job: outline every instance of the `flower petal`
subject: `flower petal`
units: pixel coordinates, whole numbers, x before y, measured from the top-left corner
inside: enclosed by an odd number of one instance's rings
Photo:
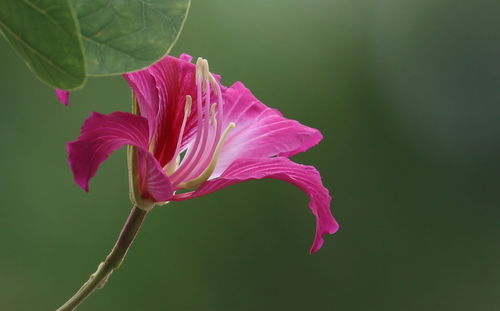
[[[69,155],[68,159],[70,167],[73,173],[75,182],[86,191],[88,191],[88,182],[95,174],[100,164],[107,159],[112,152],[125,145],[132,145],[147,150],[148,146],[148,125],[146,119],[142,117],[128,113],[119,112],[115,112],[108,115],[93,112],[85,122],[82,127],[80,136],[74,141],[67,144],[67,150]]]
[[[228,137],[220,154],[215,171],[212,178],[218,176],[234,161],[239,158],[261,158],[277,156],[289,157],[307,150],[321,141],[322,135],[318,130],[302,125],[297,121],[285,118],[279,111],[269,108],[257,99],[240,81],[228,88],[223,88],[224,110],[224,127],[232,121],[237,125]]]
[[[314,167],[297,164],[284,157],[277,157],[273,158],[253,159],[239,159],[232,163],[223,173],[220,177],[208,181],[203,184],[196,191],[175,195],[171,201],[179,201],[194,198],[205,195],[231,185],[248,180],[270,178],[282,180],[290,183],[298,187],[309,196],[310,200],[309,207],[316,218],[316,232],[313,244],[310,250],[311,253],[315,252],[320,249],[323,243],[323,236],[326,234],[332,234],[336,232],[339,226],[333,217],[329,208],[331,200],[328,190],[323,186],[319,172]]]
[[[124,76],[136,95],[138,100],[141,115],[147,118],[150,125],[150,131],[155,142],[153,153],[163,166],[169,162],[175,152],[181,126],[183,121],[186,99],[186,95],[190,95],[195,103],[196,99],[196,82],[195,84],[196,72],[195,65],[190,63],[191,57],[186,54],[182,54],[180,58],[176,58],[168,56],[151,66],[141,71],[125,74]],[[192,134],[196,119],[196,105],[193,106],[190,116],[187,121],[184,138],[188,139]]]
[[[154,78],[149,73],[148,68],[137,72],[124,74],[123,76],[132,89],[137,99],[141,116],[145,117],[148,121],[149,127],[149,133],[154,133],[156,129],[157,125],[158,104],[159,98],[158,91],[155,84]]]
[[[141,190],[141,194],[143,198],[147,198],[154,202],[162,202],[169,201],[173,195],[173,188],[169,179],[162,168],[159,163],[150,152],[149,152],[139,148],[136,150],[138,159],[139,183]]]
[[[70,95],[69,91],[62,90],[60,89],[56,89],[56,94],[58,98],[58,99],[63,105],[68,106],[69,102],[69,95]]]

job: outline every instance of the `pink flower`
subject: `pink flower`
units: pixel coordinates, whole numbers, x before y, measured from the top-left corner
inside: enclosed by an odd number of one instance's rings
[[[210,74],[207,61],[200,58],[195,65],[191,63],[191,57],[183,53],[179,59],[168,56],[146,69],[124,75],[137,99],[136,114],[117,112],[106,115],[94,112],[85,122],[77,140],[68,143],[69,163],[77,184],[88,192],[88,182],[95,174],[100,164],[114,151],[125,145],[133,146],[129,151],[132,201],[141,208],[148,209],[155,205],[170,201],[180,201],[205,195],[236,183],[256,179],[271,178],[283,180],[297,186],[310,197],[309,206],[317,221],[316,232],[311,252],[317,251],[323,245],[323,235],[336,232],[339,226],[332,215],[329,207],[331,200],[328,190],[323,186],[320,175],[314,167],[294,163],[288,158],[317,144],[323,138],[319,131],[283,117],[280,112],[263,105],[240,81],[227,88],[220,84],[220,77]]]

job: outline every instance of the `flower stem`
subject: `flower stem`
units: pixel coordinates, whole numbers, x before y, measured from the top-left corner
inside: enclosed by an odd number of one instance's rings
[[[102,288],[113,271],[119,267],[123,260],[129,248],[137,234],[146,215],[147,211],[134,206],[131,211],[129,216],[113,248],[110,253],[103,262],[100,263],[96,272],[90,276],[89,280],[65,303],[56,311],[66,311],[73,310],[96,289]]]

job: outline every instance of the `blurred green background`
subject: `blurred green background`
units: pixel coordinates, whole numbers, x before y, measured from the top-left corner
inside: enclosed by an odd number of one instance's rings
[[[263,103],[281,110],[284,115],[321,130],[325,138],[319,146],[294,158],[298,162],[316,165],[334,196],[333,211],[342,229],[328,238],[319,253],[307,255],[314,233],[314,220],[307,207],[307,199],[299,190],[282,182],[270,180],[243,183],[205,197],[157,208],[150,214],[122,267],[112,276],[106,287],[93,295],[79,310],[483,310],[500,310],[500,200],[498,196],[500,189],[500,59],[500,5],[498,1],[406,0],[312,0],[194,1],[184,30],[172,54],[184,52],[209,59],[212,70],[222,74],[225,85],[241,79]],[[4,40],[0,40],[1,147],[0,176],[0,310],[54,310],[79,288],[109,251],[129,211],[125,150],[118,151],[101,167],[87,195],[74,184],[66,161],[65,143],[77,137],[80,125],[93,109],[104,113],[129,109],[129,89],[121,77],[91,79],[84,89],[73,94],[70,108],[59,105],[52,90],[36,79]]]

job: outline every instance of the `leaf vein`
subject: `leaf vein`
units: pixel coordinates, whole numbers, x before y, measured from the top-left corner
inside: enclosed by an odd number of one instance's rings
[[[120,53],[131,58],[142,61],[148,61],[148,59],[142,59],[133,55],[130,55],[132,54],[128,52],[104,43],[99,42],[95,40],[94,39],[82,34],[82,38],[101,47],[108,48],[115,51]]]
[[[28,43],[21,37],[17,35],[14,31],[0,20],[0,26],[1,26],[7,31],[20,43],[32,52],[38,56],[44,61],[48,64],[51,65],[58,70],[63,73],[67,75],[75,78],[79,78],[66,70],[62,67],[59,64],[55,63],[46,56],[39,51],[37,50]]]

